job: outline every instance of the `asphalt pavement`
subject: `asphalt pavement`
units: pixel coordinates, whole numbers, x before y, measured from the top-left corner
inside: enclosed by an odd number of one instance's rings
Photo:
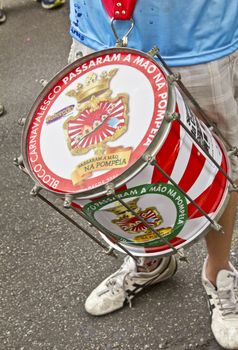
[[[177,350],[199,349],[220,350],[212,336],[205,296],[200,279],[200,272],[206,252],[202,239],[187,250],[189,263],[180,262],[177,274],[172,278],[144,292],[134,299],[131,308],[127,307],[104,317],[93,317],[87,314],[84,308],[85,299],[94,287],[120,265],[124,257],[119,254],[117,259],[105,255],[103,251],[81,231],[69,223],[54,210],[37,198],[30,197],[30,192],[34,184],[30,178],[14,166],[13,159],[21,154],[21,140],[22,128],[18,124],[18,119],[26,117],[42,88],[40,83],[42,79],[48,81],[67,64],[67,58],[71,42],[69,34],[68,4],[58,10],[50,11],[42,9],[39,3],[29,0],[9,0],[4,2],[8,20],[0,26],[0,102],[4,105],[6,112],[0,118],[0,155],[1,159],[0,186],[0,350],[156,350],[160,349]],[[236,231],[232,249],[232,262],[238,267],[238,244]],[[87,224],[74,215],[81,225],[88,230]]]

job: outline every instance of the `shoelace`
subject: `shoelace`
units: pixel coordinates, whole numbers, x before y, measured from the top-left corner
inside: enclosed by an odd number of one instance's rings
[[[112,276],[106,283],[106,288],[99,293],[97,294],[100,296],[105,293],[110,292],[113,294],[115,294],[115,292],[122,290],[123,294],[129,305],[129,307],[132,307],[132,304],[131,299],[126,290],[126,286],[127,284],[126,277],[132,272],[128,271],[127,274],[123,268],[122,268]]]
[[[238,314],[238,278],[235,274],[231,274],[227,277],[233,278],[233,289],[225,290],[219,290],[217,293],[218,298],[220,307],[221,312],[222,310],[222,315],[225,316],[229,314]]]

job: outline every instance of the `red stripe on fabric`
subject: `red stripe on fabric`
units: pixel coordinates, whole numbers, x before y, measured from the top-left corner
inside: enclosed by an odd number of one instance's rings
[[[178,187],[187,192],[196,181],[198,177],[201,172],[206,161],[206,159],[201,153],[195,145],[193,145],[191,151],[190,157],[185,171],[179,183],[178,182]]]
[[[145,247],[145,252],[147,253],[160,252],[165,250],[172,249],[166,244],[163,245],[155,247]],[[187,241],[179,237],[176,237],[169,241],[170,245],[171,244],[175,247]]]
[[[212,184],[198,197],[194,200],[198,206],[199,205],[207,214],[214,212],[218,207],[220,203],[224,193],[226,186],[227,179],[225,177],[219,170],[216,175]],[[188,208],[188,217],[191,218],[197,218],[203,216],[203,214],[191,203],[189,203]],[[221,165],[221,167],[226,173],[227,171],[227,163],[225,157],[223,157]]]
[[[176,121],[175,120],[172,124],[171,129],[167,138],[161,148],[159,152],[157,153],[156,158],[157,164],[170,176],[173,170],[175,162],[177,158],[180,148],[180,124]],[[160,182],[167,183],[168,179],[156,168],[154,168],[154,169],[151,181],[154,183]]]
[[[110,18],[118,20],[130,20],[132,16],[134,9],[137,0],[102,0],[102,2]]]

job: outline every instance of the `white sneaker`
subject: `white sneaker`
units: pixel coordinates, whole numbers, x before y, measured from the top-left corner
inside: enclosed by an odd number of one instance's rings
[[[222,270],[218,273],[216,282],[217,288],[206,278],[206,260],[203,267],[202,276],[202,282],[207,294],[211,317],[211,328],[215,338],[220,345],[226,349],[238,349],[238,271],[230,264],[232,271]]]
[[[175,257],[173,256],[162,258],[158,267],[151,272],[137,272],[137,267],[135,262],[131,257],[127,256],[124,260],[124,262],[118,271],[108,277],[95,289],[94,289],[85,302],[85,308],[87,312],[95,316],[105,315],[121,308],[128,302],[131,307],[131,301],[135,296],[139,292],[146,287],[165,280],[174,275],[177,269],[177,262]]]

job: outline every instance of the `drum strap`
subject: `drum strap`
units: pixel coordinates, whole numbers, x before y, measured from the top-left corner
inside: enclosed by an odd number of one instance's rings
[[[130,20],[132,16],[136,3],[137,0],[102,0],[102,2],[107,12],[111,19],[120,20]]]

